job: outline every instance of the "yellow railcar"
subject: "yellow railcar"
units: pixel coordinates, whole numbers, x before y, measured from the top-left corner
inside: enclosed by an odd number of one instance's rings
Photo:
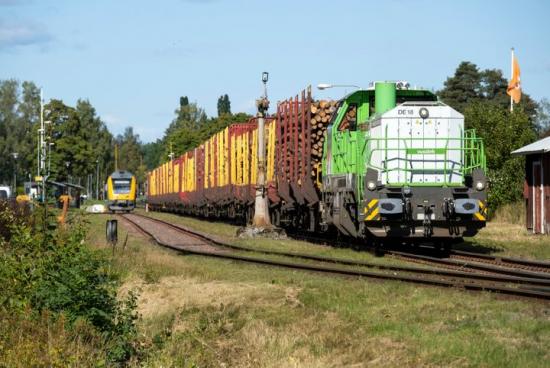
[[[112,173],[107,180],[107,205],[110,211],[123,211],[130,212],[135,208],[136,198],[136,177],[129,171],[120,170]]]

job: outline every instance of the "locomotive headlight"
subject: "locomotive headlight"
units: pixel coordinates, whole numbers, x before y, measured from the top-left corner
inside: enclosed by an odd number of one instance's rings
[[[368,181],[367,184],[367,188],[372,191],[376,189],[377,186],[375,182],[373,181]]]
[[[484,182],[480,181],[478,181],[477,183],[476,181],[476,186],[475,186],[478,191],[482,191],[485,187],[485,186]]]
[[[429,116],[429,111],[428,109],[423,107],[419,110],[419,114],[422,119],[427,119]]]

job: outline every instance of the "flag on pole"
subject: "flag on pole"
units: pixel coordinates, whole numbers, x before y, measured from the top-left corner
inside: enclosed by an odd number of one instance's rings
[[[514,55],[512,49],[512,72],[511,79],[509,82],[507,89],[507,93],[516,104],[520,102],[521,96],[520,70],[520,68],[517,59]]]

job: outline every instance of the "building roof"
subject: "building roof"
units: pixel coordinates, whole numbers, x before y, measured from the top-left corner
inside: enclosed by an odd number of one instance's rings
[[[512,152],[513,155],[524,155],[540,153],[545,153],[550,151],[550,136],[545,138],[544,138],[518,149]]]
[[[60,182],[48,180],[47,179],[46,183],[57,187],[63,187],[61,188],[67,187],[80,190],[85,190],[86,188],[76,184],[64,182]]]

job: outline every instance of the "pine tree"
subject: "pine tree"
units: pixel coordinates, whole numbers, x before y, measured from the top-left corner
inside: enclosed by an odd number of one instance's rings
[[[217,107],[218,117],[220,117],[223,115],[227,114],[231,114],[230,100],[227,94],[226,94],[224,95],[223,95],[218,98]]]

